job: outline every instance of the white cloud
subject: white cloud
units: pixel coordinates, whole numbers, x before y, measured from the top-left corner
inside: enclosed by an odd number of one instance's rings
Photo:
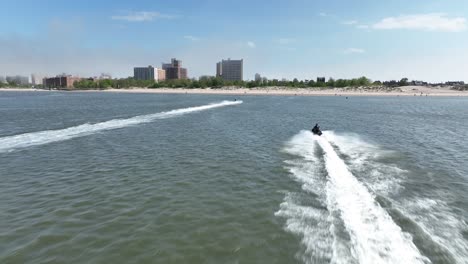
[[[256,44],[254,42],[250,41],[247,42],[247,46],[249,46],[251,48],[256,48]]]
[[[462,17],[457,17],[451,18],[446,16],[448,15],[441,13],[431,13],[427,14],[403,15],[402,16],[385,18],[371,26],[372,28],[381,30],[400,29],[420,30],[431,31],[456,32],[464,31],[467,28],[466,19]]]
[[[193,41],[198,41],[201,39],[199,38],[191,35],[187,35],[182,38]]]
[[[173,15],[163,14],[162,14],[158,12],[148,11],[141,11],[137,12],[131,12],[125,15],[115,16],[110,17],[114,20],[123,20],[131,22],[137,22],[152,21],[156,19],[172,19],[177,17]]]
[[[361,29],[369,29],[369,26],[364,24],[360,24],[362,25],[357,25],[356,28]]]
[[[324,17],[328,16],[326,15],[328,14],[324,12],[320,12],[319,15],[319,16]]]
[[[347,25],[354,25],[358,23],[358,21],[354,20],[351,20],[347,21],[343,21],[342,24]]]
[[[348,48],[343,52],[346,54],[351,54],[356,53],[360,54],[365,53],[365,50],[364,49],[356,48]]]
[[[293,43],[297,41],[296,39],[290,38],[281,38],[276,41],[276,42],[282,45],[285,45]]]

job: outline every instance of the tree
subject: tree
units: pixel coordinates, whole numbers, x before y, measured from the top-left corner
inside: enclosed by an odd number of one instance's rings
[[[216,88],[220,88],[224,86],[225,84],[223,79],[219,77],[215,77],[217,78],[212,78],[211,83],[211,87]]]
[[[110,79],[104,79],[99,81],[99,88],[108,88],[113,87],[114,81]]]
[[[315,87],[316,85],[314,80],[309,80],[307,84],[308,87]]]
[[[327,83],[327,86],[330,87],[335,87],[335,80],[334,79],[330,77]]]
[[[407,86],[408,84],[408,78],[403,78],[399,81],[398,85],[401,86]]]
[[[335,83],[335,87],[343,88],[344,87],[348,86],[348,84],[347,80],[342,79],[338,79]]]
[[[369,86],[371,84],[371,80],[367,78],[364,76],[362,77],[360,77],[357,81],[358,85],[361,86]]]

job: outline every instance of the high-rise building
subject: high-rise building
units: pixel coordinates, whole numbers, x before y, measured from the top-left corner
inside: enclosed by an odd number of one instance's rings
[[[182,79],[187,79],[188,77],[187,69],[186,68],[182,68],[182,61],[172,58],[170,63],[163,63],[162,66],[163,70],[165,70],[165,75],[167,80]]]
[[[14,83],[18,85],[25,85],[29,84],[29,77],[25,76],[21,76],[18,75],[14,76],[8,76],[6,77],[6,81],[9,83]]]
[[[151,66],[145,67],[135,67],[134,70],[134,79],[139,80],[153,80],[157,81],[158,79],[158,74],[157,69],[150,65]]]
[[[317,77],[317,83],[325,83],[326,82],[326,78],[324,77]]]
[[[43,76],[36,74],[32,74],[31,77],[31,81],[32,85],[42,85],[43,83],[44,76]]]
[[[157,71],[158,81],[162,81],[166,79],[166,71],[162,69],[157,69]]]
[[[224,80],[229,81],[242,81],[243,79],[243,59],[239,60],[233,60],[230,59],[226,60],[221,60],[223,61],[217,63],[216,69],[217,71],[215,76],[220,77]]]

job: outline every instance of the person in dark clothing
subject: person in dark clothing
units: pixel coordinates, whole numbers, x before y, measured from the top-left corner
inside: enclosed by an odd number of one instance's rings
[[[320,130],[320,126],[317,124],[313,127],[312,132],[317,135],[321,135],[322,134]]]

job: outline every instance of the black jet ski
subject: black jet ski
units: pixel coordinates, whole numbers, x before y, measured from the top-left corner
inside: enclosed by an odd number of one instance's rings
[[[318,125],[317,123],[312,129],[311,132],[315,135],[321,136],[322,135],[322,131],[321,131],[319,126]]]

